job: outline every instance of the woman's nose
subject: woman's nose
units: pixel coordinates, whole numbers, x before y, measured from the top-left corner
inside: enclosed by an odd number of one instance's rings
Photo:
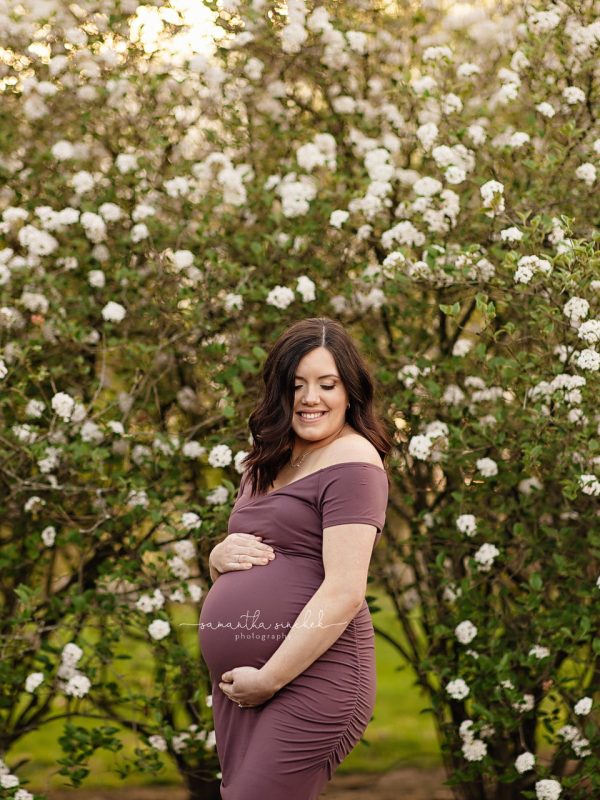
[[[316,388],[311,389],[310,387],[307,387],[302,394],[302,398],[305,403],[310,404],[318,403],[320,399],[320,396]]]

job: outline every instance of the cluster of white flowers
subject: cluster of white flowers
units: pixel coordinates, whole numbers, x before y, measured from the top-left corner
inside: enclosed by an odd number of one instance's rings
[[[201,457],[206,451],[205,447],[200,445],[196,440],[191,440],[184,443],[181,450],[183,456],[187,458],[193,459],[197,459]]]
[[[484,209],[487,216],[493,217],[503,212],[505,208],[504,195],[504,185],[498,181],[494,180],[490,180],[480,187],[480,192],[483,202]]]
[[[473,719],[465,719],[459,727],[459,734],[463,742],[462,749],[463,754],[466,760],[474,762],[482,760],[487,753],[487,744],[481,739],[476,739],[472,730],[473,724]]]
[[[490,543],[484,543],[477,551],[474,555],[474,559],[479,564],[478,568],[480,572],[486,572],[490,570],[496,557],[501,554],[496,546]]]
[[[582,339],[589,344],[596,344],[600,342],[600,319],[590,319],[580,325],[578,332],[578,337]]]
[[[533,710],[535,706],[535,700],[534,695],[529,693],[525,693],[522,698],[516,701],[511,704],[514,709],[519,713],[526,713]]]
[[[461,700],[468,696],[470,691],[468,686],[463,679],[458,678],[448,683],[445,688],[448,694],[454,699]]]
[[[496,462],[492,459],[488,457],[477,459],[476,466],[478,470],[483,477],[495,477],[498,473],[498,466]]]
[[[441,421],[437,420],[427,425],[424,433],[413,436],[409,441],[408,450],[409,454],[414,458],[425,461],[438,462],[442,459],[443,453],[447,447],[449,431],[447,424]]]
[[[82,648],[72,642],[65,645],[61,654],[61,662],[57,674],[61,681],[60,685],[62,690],[68,695],[80,698],[85,696],[89,691],[91,687],[91,682],[86,676],[77,669],[76,666],[83,654]]]
[[[397,373],[397,378],[408,388],[412,387],[418,378],[431,374],[432,366],[420,367],[414,364],[409,364],[400,368]]]
[[[165,600],[164,596],[160,589],[156,588],[152,595],[142,594],[135,603],[137,609],[146,613],[150,613],[157,609],[159,609],[163,607]]]
[[[215,468],[225,467],[231,464],[233,456],[231,448],[227,445],[221,444],[213,446],[211,449],[208,456],[208,461],[211,466]]]
[[[595,165],[590,162],[584,162],[576,168],[575,173],[576,177],[584,182],[589,187],[593,186],[597,179],[597,171]]]
[[[148,737],[148,742],[150,746],[160,752],[166,752],[168,747],[166,739],[162,736],[158,735],[152,735]]]
[[[515,761],[515,767],[517,771],[521,774],[530,770],[533,769],[536,760],[534,755],[528,751],[519,755]]]
[[[537,800],[558,800],[562,792],[562,788],[559,782],[553,779],[545,779],[536,782],[535,786],[536,796]]]
[[[579,476],[579,485],[581,486],[581,490],[584,494],[588,494],[597,497],[600,493],[600,481],[593,473],[588,473]]]
[[[316,285],[309,277],[305,275],[298,276],[296,290],[304,302],[313,302],[316,298]]]
[[[579,297],[572,297],[563,305],[563,313],[569,318],[572,323],[576,323],[584,319],[588,315],[590,306],[588,301]]]
[[[269,291],[266,299],[266,303],[282,310],[286,309],[294,300],[294,294],[293,290],[285,286],[278,285]]]
[[[41,533],[41,537],[43,542],[46,547],[51,547],[54,545],[56,534],[56,529],[52,526],[46,526]]]
[[[64,392],[58,392],[52,397],[51,406],[54,412],[62,419],[69,420],[75,407],[75,401],[71,396]]]
[[[227,488],[223,486],[219,486],[212,491],[206,495],[205,500],[208,504],[220,505],[226,503],[228,499],[229,494]]]
[[[464,534],[471,537],[477,533],[477,521],[475,516],[471,514],[461,514],[456,520],[456,526],[459,531]]]
[[[574,713],[577,715],[587,715],[591,712],[593,701],[591,697],[584,697],[575,704],[574,709]]]
[[[169,622],[161,619],[154,619],[148,626],[148,632],[153,639],[159,641],[168,636],[171,630]]]
[[[317,189],[315,181],[308,176],[302,175],[296,180],[296,173],[290,173],[279,182],[276,188],[276,192],[281,197],[282,211],[283,215],[288,218],[292,218],[305,215],[309,211],[310,203],[317,195]]]
[[[587,348],[578,353],[575,364],[581,369],[596,372],[600,370],[600,353],[592,349]]]
[[[41,672],[33,672],[28,675],[25,682],[25,690],[30,693],[33,693],[36,689],[44,680],[44,674]]]
[[[477,627],[469,620],[465,620],[458,624],[455,629],[455,634],[458,640],[462,644],[469,644],[477,634]]]
[[[131,490],[128,495],[126,499],[126,504],[128,508],[134,508],[138,506],[146,508],[149,506],[149,499],[146,490]]]
[[[103,308],[101,312],[103,319],[108,322],[121,322],[125,317],[127,313],[125,307],[118,303],[110,300]]]
[[[336,166],[336,143],[335,139],[331,134],[325,133],[319,133],[314,137],[313,141],[299,147],[296,153],[296,158],[300,167],[309,173],[316,167],[326,167],[331,170],[335,170]]]
[[[523,237],[522,231],[518,228],[514,226],[504,229],[500,230],[500,237],[502,241],[506,241],[511,243],[521,241]]]
[[[536,645],[532,646],[527,655],[532,656],[538,659],[542,659],[548,657],[550,654],[550,650],[546,647],[542,646],[536,644]]]
[[[517,283],[528,284],[536,274],[541,273],[547,275],[552,271],[552,264],[547,260],[534,255],[521,257],[517,263],[517,268],[514,274],[514,281]]]
[[[557,735],[564,740],[569,742],[573,750],[577,757],[582,758],[592,755],[589,745],[589,740],[581,735],[579,729],[575,726],[567,724],[563,726],[557,731]]]
[[[548,400],[552,399],[557,400],[562,400],[568,404],[576,404],[581,402],[581,387],[586,386],[586,381],[585,377],[566,373],[559,373],[550,381],[541,381],[534,386],[528,389],[527,394],[534,400],[541,398]]]
[[[183,512],[181,519],[181,523],[183,527],[187,530],[193,530],[198,528],[202,525],[202,521],[198,514],[194,512]]]

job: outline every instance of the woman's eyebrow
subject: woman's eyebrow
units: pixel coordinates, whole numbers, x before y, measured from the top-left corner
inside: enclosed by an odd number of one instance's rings
[[[328,375],[323,375],[318,377],[319,381],[320,379],[328,377],[339,378],[339,376],[335,374],[326,374]],[[302,376],[298,375],[296,375],[296,379],[305,380]]]

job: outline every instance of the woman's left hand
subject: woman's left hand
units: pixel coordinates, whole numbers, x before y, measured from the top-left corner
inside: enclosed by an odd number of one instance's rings
[[[234,668],[223,673],[219,687],[228,698],[244,707],[253,707],[263,704],[275,694],[275,689],[270,686],[263,673],[257,668],[246,666]]]

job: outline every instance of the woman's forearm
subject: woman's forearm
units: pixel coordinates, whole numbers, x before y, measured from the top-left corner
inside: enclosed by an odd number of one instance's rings
[[[269,684],[277,691],[300,674],[318,658],[336,641],[359,611],[364,598],[358,603],[351,597],[325,581],[304,607],[280,646],[260,670]]]

